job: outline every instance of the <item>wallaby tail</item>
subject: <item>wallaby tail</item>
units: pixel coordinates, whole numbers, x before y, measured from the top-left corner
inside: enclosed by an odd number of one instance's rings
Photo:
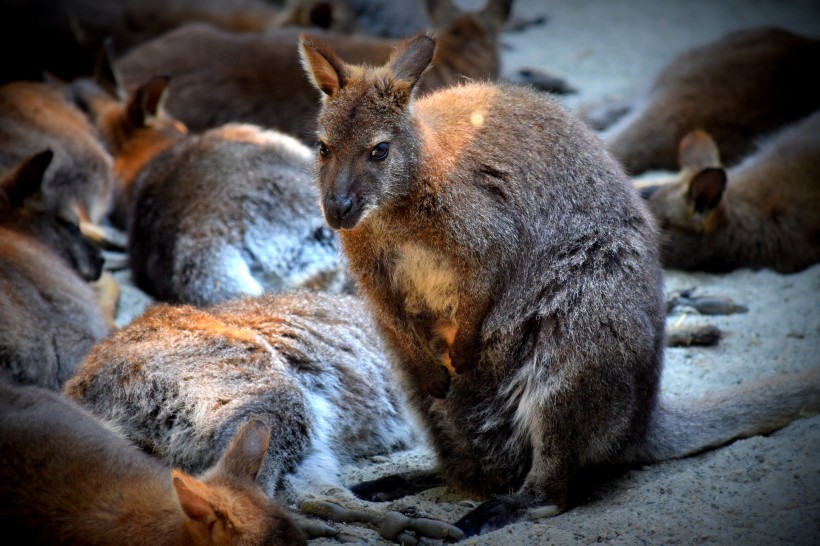
[[[642,444],[627,456],[630,462],[655,462],[687,456],[723,445],[737,439],[769,433],[786,426],[793,420],[801,415],[820,411],[820,367],[807,371],[766,377],[709,397],[696,399],[679,399],[661,398],[654,412]]]

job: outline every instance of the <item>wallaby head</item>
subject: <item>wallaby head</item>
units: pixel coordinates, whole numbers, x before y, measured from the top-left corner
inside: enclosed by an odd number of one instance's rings
[[[183,123],[167,114],[163,105],[170,79],[169,75],[156,75],[127,94],[119,84],[110,61],[110,54],[105,54],[93,79],[80,79],[71,84],[70,95],[75,104],[88,115],[91,122],[97,129],[102,142],[114,159],[113,168],[116,181],[110,218],[113,224],[120,229],[125,229],[135,181],[142,169],[158,154],[186,136],[189,131]]]
[[[352,229],[370,212],[407,194],[417,166],[421,138],[412,120],[410,102],[419,79],[430,66],[436,49],[436,42],[431,36],[420,34],[401,43],[383,67],[349,65],[336,56],[327,45],[306,34],[302,34],[299,48],[302,62],[309,79],[323,94],[323,107],[319,115],[318,150],[318,175],[322,207],[327,223],[335,229]]]
[[[48,188],[43,187],[44,176],[51,163],[54,155],[51,150],[45,150],[24,160],[0,179],[0,228],[5,228],[29,236],[46,245],[61,258],[84,279],[89,281],[98,279],[102,271],[103,260],[100,251],[79,230],[80,221],[72,207],[64,201],[48,198]]]

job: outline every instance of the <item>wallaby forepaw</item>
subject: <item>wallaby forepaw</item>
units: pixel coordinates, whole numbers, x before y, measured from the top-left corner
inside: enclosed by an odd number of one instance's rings
[[[486,501],[460,519],[454,524],[468,537],[483,534],[503,527],[520,519],[526,510],[521,504],[499,498]]]

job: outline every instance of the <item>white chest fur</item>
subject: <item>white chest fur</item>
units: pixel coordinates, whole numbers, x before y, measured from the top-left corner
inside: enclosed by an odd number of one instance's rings
[[[418,244],[408,243],[400,247],[393,274],[392,281],[397,290],[405,293],[405,309],[410,314],[430,312],[440,320],[454,323],[458,304],[458,278],[454,269],[445,257]]]

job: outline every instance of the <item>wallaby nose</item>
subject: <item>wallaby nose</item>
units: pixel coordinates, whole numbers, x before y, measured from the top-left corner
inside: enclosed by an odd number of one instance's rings
[[[334,229],[338,229],[342,227],[352,227],[352,225],[348,225],[355,215],[355,203],[351,195],[336,195],[331,197],[326,203],[326,219],[329,225]]]
[[[640,193],[643,198],[647,200],[651,198],[653,194],[657,192],[661,185],[652,185],[650,186],[644,186],[640,188]]]

